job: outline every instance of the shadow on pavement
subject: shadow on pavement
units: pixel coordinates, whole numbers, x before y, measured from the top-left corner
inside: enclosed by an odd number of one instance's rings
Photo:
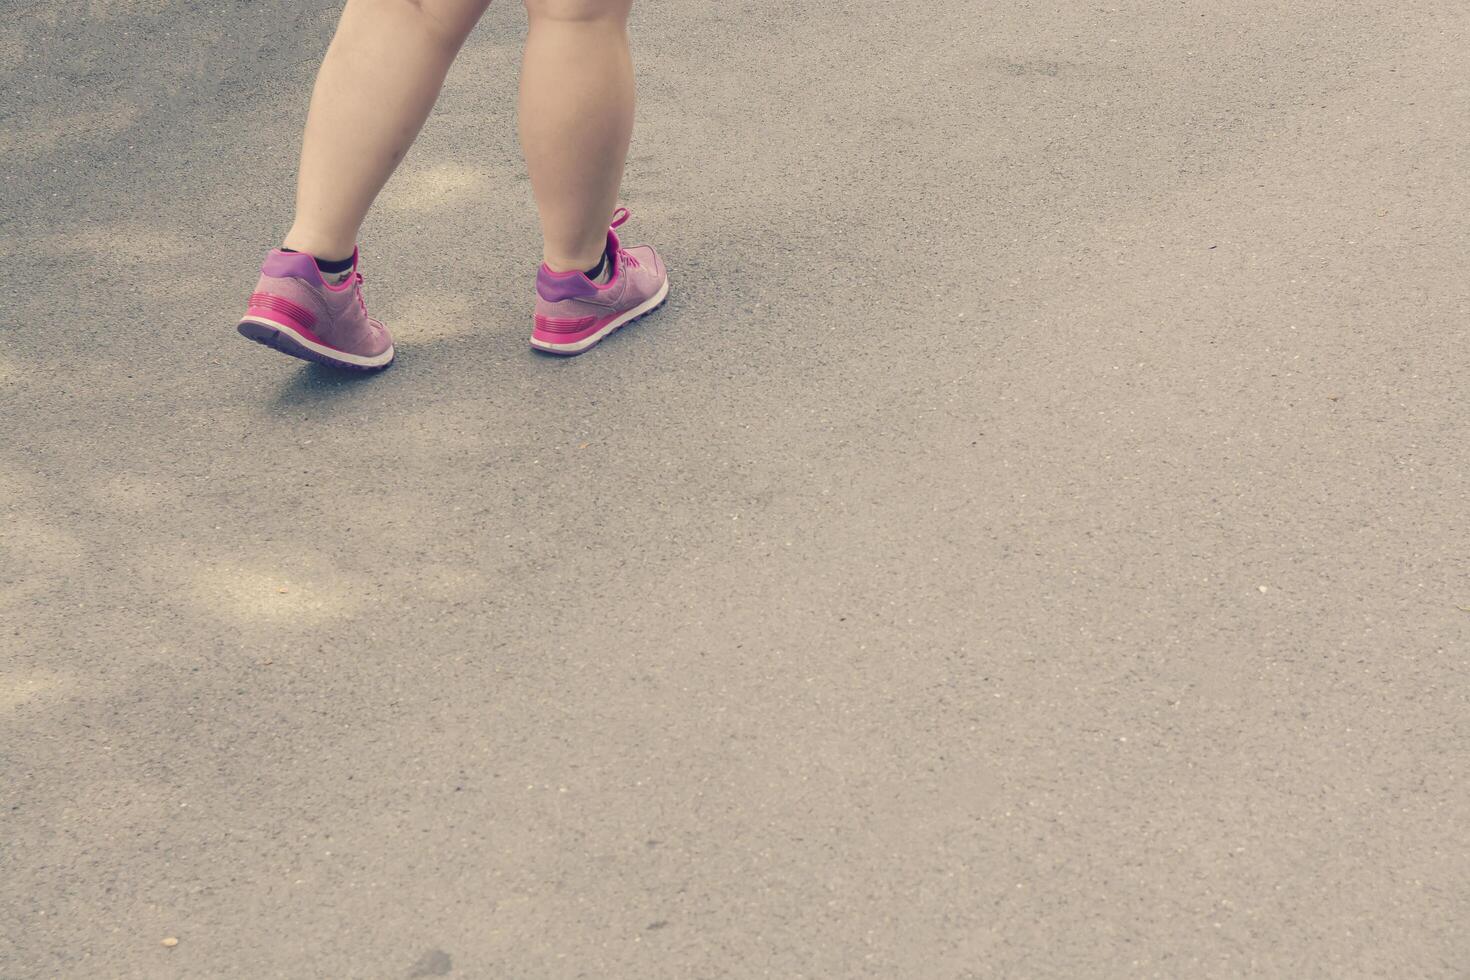
[[[358,397],[369,386],[387,372],[399,370],[397,363],[382,372],[366,373],[338,369],[316,364],[305,364],[285,381],[272,403],[272,408],[278,410],[337,403],[347,399]]]

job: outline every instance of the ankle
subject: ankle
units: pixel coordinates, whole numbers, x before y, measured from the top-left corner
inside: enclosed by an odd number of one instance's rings
[[[310,255],[317,260],[330,263],[350,260],[356,249],[355,241],[350,239],[345,242],[340,239],[299,231],[293,227],[283,240],[281,245],[286,249]]]
[[[606,252],[595,252],[590,255],[578,256],[554,255],[549,252],[544,255],[544,262],[551,271],[557,273],[580,272],[586,272],[598,266]]]

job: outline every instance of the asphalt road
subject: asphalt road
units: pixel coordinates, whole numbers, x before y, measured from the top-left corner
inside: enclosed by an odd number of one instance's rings
[[[335,20],[328,3],[7,2],[0,23],[0,413],[0,977],[197,978],[1470,977],[1470,344],[1470,9],[1463,0],[967,3],[646,0],[635,15],[641,104],[626,186],[630,238],[663,248],[675,287],[668,307],[576,361],[535,357],[526,346],[538,232],[512,124],[522,12],[497,3],[464,54],[436,116],[363,233],[369,299],[400,339],[399,364],[365,381],[298,364],[239,339],[232,330],[262,253],[285,230],[308,84]]]

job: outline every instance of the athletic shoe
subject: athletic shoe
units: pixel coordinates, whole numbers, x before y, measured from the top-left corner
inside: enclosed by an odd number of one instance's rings
[[[531,344],[535,349],[558,355],[574,355],[584,352],[621,327],[658,308],[668,296],[668,280],[663,262],[653,246],[643,245],[624,248],[614,230],[630,217],[626,208],[618,208],[608,233],[606,252],[613,262],[613,273],[606,284],[595,283],[580,271],[557,273],[542,264],[537,277],[537,295]]]
[[[261,276],[237,329],[243,336],[294,357],[348,370],[375,371],[389,366],[396,354],[386,326],[368,316],[363,298],[357,251],[353,255],[352,271],[339,286],[326,283],[311,255],[272,249],[262,265]]]

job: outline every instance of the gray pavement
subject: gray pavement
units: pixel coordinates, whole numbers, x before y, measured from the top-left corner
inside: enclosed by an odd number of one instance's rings
[[[401,363],[365,382],[298,364],[236,338],[232,327],[262,252],[284,231],[307,86],[335,19],[327,3],[6,3],[0,31],[4,156],[0,338],[0,976],[196,978],[1461,977],[1470,976],[1470,411],[1466,399],[1470,297],[1470,11],[1461,0],[1018,4],[647,0],[635,16],[642,103],[625,192],[632,240],[659,244],[674,274],[670,306],[577,361],[547,361],[525,347],[538,231],[512,125],[521,11],[497,3],[464,54],[436,116],[364,232],[369,301],[397,329]]]

